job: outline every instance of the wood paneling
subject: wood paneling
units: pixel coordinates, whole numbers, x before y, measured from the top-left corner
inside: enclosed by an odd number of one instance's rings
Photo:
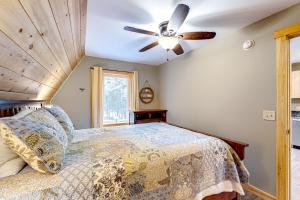
[[[27,100],[36,99],[37,97],[37,95],[35,94],[31,94],[21,93],[13,92],[1,91],[0,89],[0,93],[1,99],[6,100]]]
[[[81,56],[81,52],[82,52],[80,48],[81,48],[80,41],[80,28],[78,30],[78,25],[80,26],[80,0],[68,0],[69,11],[70,15],[72,32],[74,44],[75,49],[75,53],[78,60]]]
[[[87,0],[0,0],[0,99],[37,100],[50,100],[53,95],[59,87],[79,62],[84,55],[85,35]]]
[[[75,52],[74,45],[72,37],[73,37],[72,32],[70,20],[70,18],[68,6],[68,0],[49,0],[53,13],[55,20],[61,36],[63,42],[65,47],[66,52],[68,56],[71,66],[74,67],[77,63]]]
[[[0,30],[0,66],[7,68],[15,72],[31,79],[49,86],[54,88],[58,88],[61,83],[62,82],[58,79],[45,68],[36,61],[28,54],[24,51],[12,41],[8,38]]]
[[[71,69],[69,61],[63,44],[56,24],[48,0],[19,0],[26,12],[44,40],[52,52],[59,64],[63,69],[66,74],[70,73]]]
[[[85,0],[80,0],[81,5],[80,8],[81,8],[80,11],[81,16],[80,21],[80,40],[81,50],[81,54],[84,54],[85,48],[85,44],[86,30],[85,32],[86,28],[86,21],[87,17],[86,19],[87,11],[87,1]]]
[[[44,41],[21,5],[17,0],[0,0],[0,28],[7,36],[13,40],[22,48],[44,66],[53,72],[59,78],[64,79],[66,75],[58,63],[45,42]]]
[[[54,88],[45,85],[25,77],[12,71],[11,70],[6,68],[0,67],[0,90],[3,91],[14,92],[32,94],[37,94],[42,99],[46,99],[55,92]]]

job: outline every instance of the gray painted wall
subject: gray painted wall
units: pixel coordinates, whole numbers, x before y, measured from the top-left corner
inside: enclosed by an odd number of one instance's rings
[[[130,71],[139,71],[139,87],[141,88],[144,84],[147,79],[154,90],[155,96],[154,101],[150,104],[144,104],[140,101],[140,108],[143,109],[160,108],[158,93],[159,82],[158,75],[158,66],[154,66],[131,63],[91,57],[85,57],[84,59],[71,75],[54,97],[52,103],[59,105],[69,114],[74,124],[77,129],[88,128],[90,127],[91,103],[91,88],[90,67],[95,66],[99,66],[105,69],[117,70]],[[80,92],[79,88],[85,88],[84,92]]]
[[[90,57],[86,57],[53,99],[53,103],[60,105],[69,113],[77,128],[90,128],[90,75],[89,68],[94,65],[98,65],[107,69],[136,70],[140,72],[140,86],[142,86],[145,80],[149,80],[155,91],[156,97],[153,103],[147,106],[141,104],[141,108],[156,108],[161,107],[169,110],[168,117],[170,122],[219,135],[236,139],[249,143],[245,162],[251,174],[251,183],[256,186],[275,195],[276,176],[275,122],[262,121],[262,109],[276,110],[276,82],[275,45],[273,37],[274,30],[299,22],[300,4],[289,9],[254,24],[224,38],[212,40],[204,46],[167,64],[157,67]],[[241,43],[247,39],[253,39],[257,42],[255,48],[249,51],[241,51]],[[78,88],[86,88],[85,92],[80,92]]]
[[[289,9],[249,26],[229,36],[211,41],[206,45],[160,67],[160,98],[161,106],[169,110],[168,117],[170,122],[195,129],[214,133],[218,135],[243,141],[249,143],[245,162],[251,174],[250,183],[270,193],[276,195],[276,134],[274,121],[263,121],[262,116],[263,109],[276,110],[276,65],[274,31],[292,24],[300,22],[300,4]],[[248,39],[253,39],[257,42],[254,49],[247,51],[241,49],[242,42]]]

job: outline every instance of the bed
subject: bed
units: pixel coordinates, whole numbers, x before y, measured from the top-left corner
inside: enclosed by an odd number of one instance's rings
[[[244,157],[245,144],[224,139],[220,139],[164,123],[151,123],[147,124],[135,125],[97,129],[76,130],[72,141],[65,156],[63,169],[58,174],[43,174],[33,170],[28,166],[16,175],[0,179],[0,199],[81,199],[174,199],[178,200],[191,199],[203,199],[207,200],[220,199],[226,200],[239,198],[243,191],[241,183],[248,183],[249,174],[240,158]],[[6,105],[0,112],[0,117],[16,114],[21,109],[19,105]],[[36,109],[42,104],[38,103],[29,108]]]

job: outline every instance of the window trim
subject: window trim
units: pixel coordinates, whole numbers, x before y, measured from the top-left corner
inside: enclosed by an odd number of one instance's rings
[[[129,79],[130,79],[130,76],[134,73],[132,72],[120,71],[114,70],[110,70],[104,69],[103,71],[103,75],[106,76],[113,76],[120,77],[124,78],[125,77]]]
[[[129,125],[129,121],[128,123],[113,123],[107,124],[103,124],[103,127],[113,127],[118,126]]]

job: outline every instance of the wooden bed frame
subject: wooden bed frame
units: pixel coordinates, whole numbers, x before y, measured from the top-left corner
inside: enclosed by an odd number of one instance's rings
[[[26,109],[35,110],[42,107],[44,103],[43,101],[16,101],[0,100],[0,118],[13,116],[20,112],[21,111]]]
[[[25,109],[28,109],[35,110],[43,106],[45,102],[41,101],[6,101],[8,100],[2,101],[0,99],[0,118],[13,116],[14,115]],[[244,160],[245,156],[245,148],[249,146],[249,144],[244,143],[237,141],[221,137],[215,136],[214,135],[209,133],[201,132],[187,128],[173,124],[168,123],[171,125],[193,131],[194,132],[200,133],[211,136],[221,139],[230,145],[236,152],[239,156],[241,160]],[[240,200],[240,195],[236,192],[225,192],[218,194],[209,196],[204,198],[204,200]]]

